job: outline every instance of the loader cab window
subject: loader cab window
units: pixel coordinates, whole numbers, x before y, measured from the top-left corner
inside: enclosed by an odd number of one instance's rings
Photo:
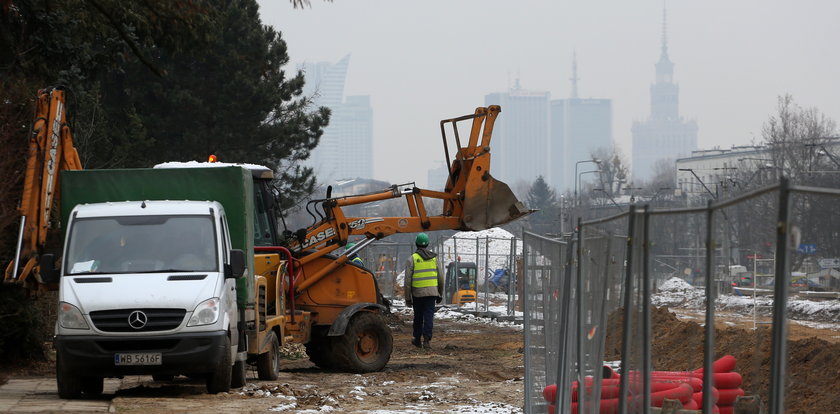
[[[260,181],[254,181],[254,246],[271,246],[276,245],[275,231],[274,226],[274,221],[271,215],[272,211],[269,203],[273,200],[266,192],[265,186]]]
[[[68,275],[134,273],[213,271],[218,271],[219,265],[215,226],[211,216],[138,216],[83,218],[74,220],[69,234],[65,267]]]

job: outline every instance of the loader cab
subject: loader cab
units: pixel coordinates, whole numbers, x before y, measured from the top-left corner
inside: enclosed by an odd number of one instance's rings
[[[278,228],[275,211],[278,209],[273,187],[271,185],[273,178],[273,171],[267,167],[252,165],[247,166],[253,177],[254,197],[254,246],[275,246],[279,245]]]
[[[459,305],[476,302],[476,290],[477,268],[475,263],[454,261],[449,263],[446,268],[445,285],[445,295],[448,303]]]

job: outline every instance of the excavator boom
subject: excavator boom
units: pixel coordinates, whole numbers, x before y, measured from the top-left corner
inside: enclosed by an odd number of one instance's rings
[[[59,200],[59,171],[64,170],[76,170],[83,169],[78,154],[73,144],[72,136],[68,125],[64,90],[50,88],[39,91],[36,100],[34,119],[29,141],[22,198],[18,210],[21,217],[21,226],[15,258],[7,266],[4,278],[6,282],[26,283],[33,274],[38,278],[38,257],[45,245],[52,222],[52,213]]]

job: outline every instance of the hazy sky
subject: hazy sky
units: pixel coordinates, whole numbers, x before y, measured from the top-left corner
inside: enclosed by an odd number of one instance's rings
[[[425,187],[427,171],[444,158],[438,121],[472,112],[476,106],[483,106],[485,93],[505,91],[517,76],[525,89],[550,91],[552,99],[569,97],[572,53],[577,52],[580,97],[613,99],[613,138],[629,161],[631,150],[631,124],[649,116],[649,87],[654,78],[654,65],[660,54],[663,0],[549,0],[541,1],[507,0],[336,0],[332,3],[312,0],[311,8],[293,9],[288,0],[260,0],[262,21],[277,28],[288,43],[292,69],[300,62],[337,61],[346,54],[351,56],[344,95],[371,95],[374,117],[374,178],[397,183],[413,181]],[[680,115],[698,122],[700,148],[740,146],[759,139],[762,124],[775,109],[777,95],[790,93],[801,106],[815,107],[840,122],[840,0],[668,0],[668,51],[680,89]]]

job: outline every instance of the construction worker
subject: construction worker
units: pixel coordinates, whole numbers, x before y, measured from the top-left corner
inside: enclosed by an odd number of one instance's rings
[[[424,233],[419,233],[415,238],[416,251],[407,262],[405,273],[404,293],[407,306],[412,306],[414,312],[412,344],[417,347],[430,348],[430,342],[432,338],[435,303],[440,303],[443,295],[444,275],[441,264],[437,261],[436,254],[428,249],[429,237]]]
[[[350,262],[359,266],[364,267],[364,264],[362,260],[355,253],[348,257],[349,261]],[[345,247],[345,251],[348,251],[352,249],[355,245],[356,244],[352,242],[348,242]]]

